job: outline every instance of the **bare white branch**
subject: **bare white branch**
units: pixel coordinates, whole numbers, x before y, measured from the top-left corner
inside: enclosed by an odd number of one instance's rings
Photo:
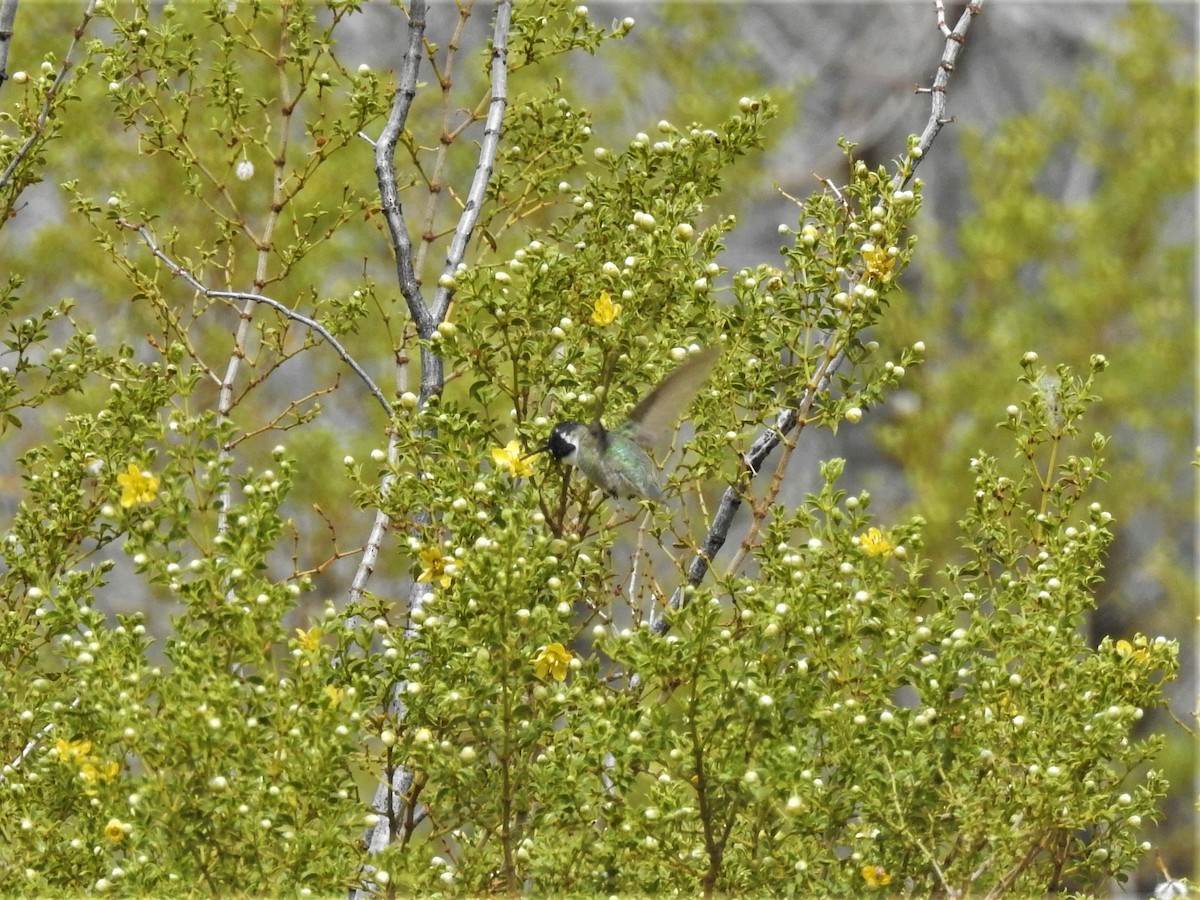
[[[395,148],[414,98],[425,29],[425,0],[413,0],[409,15],[409,40],[396,95],[387,123],[375,145],[375,171],[380,186],[382,206],[396,256],[398,282],[420,336],[428,339],[444,319],[452,297],[452,288],[439,285],[432,306],[425,304],[415,270],[413,249],[396,186],[394,168]],[[507,101],[507,51],[512,9],[511,0],[502,0],[497,5],[493,29],[491,72],[491,101],[472,183],[452,238],[443,272],[452,276],[463,259],[477,223],[494,167]],[[420,808],[413,809],[406,798],[413,783],[413,773],[401,766],[381,779],[372,804],[381,819],[366,833],[367,846],[376,851],[403,836],[423,815]],[[351,598],[362,597],[390,521],[382,511],[378,513],[351,589]],[[442,359],[427,346],[421,348],[420,406],[442,391],[445,381]],[[430,586],[414,582],[409,589],[409,617],[423,606]],[[389,712],[399,720],[404,717],[403,684],[395,686]],[[424,512],[416,517],[416,524],[428,524],[432,518]],[[393,479],[389,471],[380,486],[385,494]],[[389,445],[389,460],[395,461],[396,443],[394,436]],[[358,891],[351,896],[366,896],[370,891]]]
[[[375,569],[382,544],[391,520],[382,510],[377,510],[371,531],[366,542],[350,587],[349,598],[351,603],[358,603],[362,601],[367,585]],[[381,492],[385,497],[394,479],[392,469],[398,460],[398,445],[396,431],[392,429],[388,440],[387,455],[389,469],[383,477],[381,485]]]
[[[443,270],[443,275],[452,276],[463,259],[481,212],[486,193],[493,171],[500,138],[503,119],[507,104],[507,74],[508,36],[510,28],[512,7],[511,0],[504,0],[497,5],[492,45],[491,76],[491,98],[478,160],[472,183],[467,195],[463,211],[456,226]],[[445,317],[452,295],[452,289],[439,283],[433,305],[433,315],[439,323]]]
[[[937,20],[937,27],[944,37],[950,38],[951,30],[946,21],[944,0],[935,0],[935,5]]]
[[[41,729],[25,746],[15,759],[5,768],[14,770],[20,767],[30,755],[55,729],[55,722],[50,722]],[[80,698],[76,697],[70,704],[71,708],[78,708],[81,702]],[[4,784],[7,776],[0,770],[0,785]]]

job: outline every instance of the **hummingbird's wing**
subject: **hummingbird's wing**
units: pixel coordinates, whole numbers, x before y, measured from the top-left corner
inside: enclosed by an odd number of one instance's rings
[[[721,353],[718,348],[706,348],[693,356],[667,376],[636,405],[627,420],[619,426],[619,431],[627,435],[640,445],[648,449],[665,435],[671,434],[687,407],[707,378]]]

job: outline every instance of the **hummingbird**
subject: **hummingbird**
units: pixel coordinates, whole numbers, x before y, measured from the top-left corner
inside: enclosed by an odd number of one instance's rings
[[[591,482],[611,497],[636,496],[657,500],[663,497],[657,466],[649,454],[654,444],[664,435],[671,433],[688,405],[708,376],[719,355],[718,349],[708,348],[695,354],[666,377],[638,402],[626,420],[612,430],[606,429],[598,416],[590,426],[570,419],[554,425],[546,444],[534,453],[548,452],[556,459],[578,467]]]

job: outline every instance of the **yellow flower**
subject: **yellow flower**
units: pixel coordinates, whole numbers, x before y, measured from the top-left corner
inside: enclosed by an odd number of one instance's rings
[[[86,786],[84,792],[87,796],[94,797],[99,793],[96,786],[100,783],[111,781],[119,773],[120,765],[115,761],[105,762],[94,757],[83,762],[80,767],[79,776]]]
[[[565,680],[569,664],[573,658],[573,654],[560,643],[556,642],[540,648],[533,660],[535,676],[544,680],[549,676],[560,682]]]
[[[84,740],[74,741],[59,738],[55,740],[54,744],[58,760],[65,764],[81,764],[91,756],[93,746],[91,742]]]
[[[602,291],[594,303],[591,318],[592,323],[599,326],[607,326],[613,323],[620,315],[622,308],[621,304],[613,302],[607,291]]]
[[[159,484],[158,478],[151,473],[142,471],[135,464],[129,463],[126,472],[118,475],[117,480],[122,489],[120,503],[123,508],[129,508],[140,503],[149,503],[154,501]]]
[[[345,690],[333,685],[325,685],[323,691],[328,700],[331,707],[335,707],[339,706],[345,694]]]
[[[295,629],[297,641],[301,650],[307,653],[314,653],[319,649],[320,643],[323,633],[319,626],[315,626],[307,631],[299,628]]]
[[[83,763],[80,768],[80,778],[90,785],[100,782],[112,780],[119,773],[119,764],[114,761],[105,762],[92,759]]]
[[[115,761],[107,761],[93,756],[93,744],[86,740],[55,739],[54,748],[58,761],[63,764],[78,767],[78,776],[89,788],[84,792],[93,797],[97,791],[91,789],[98,783],[110,781],[118,775],[121,766]]]
[[[879,888],[887,885],[892,881],[892,876],[886,869],[881,866],[866,865],[862,867],[861,872],[862,876],[869,886],[873,888]]]
[[[110,818],[104,829],[105,838],[114,843],[121,842],[125,837],[125,829],[123,823],[115,818]]]
[[[876,249],[863,253],[866,275],[883,283],[889,283],[893,277],[892,271],[897,257],[889,256],[884,249]]]
[[[1144,637],[1139,635],[1132,644],[1128,641],[1123,639],[1119,640],[1115,643],[1115,650],[1121,658],[1130,660],[1140,665],[1144,665],[1150,662],[1151,654]]]
[[[446,570],[448,561],[443,557],[440,549],[436,546],[431,546],[419,552],[419,559],[422,569],[417,581],[423,583],[436,583],[444,589],[450,587],[452,576]]]
[[[878,528],[873,527],[859,537],[859,546],[866,555],[875,557],[890,555],[894,548],[892,544],[885,534]]]
[[[520,477],[532,475],[533,467],[523,453],[523,449],[518,440],[511,440],[505,447],[491,449],[491,457],[499,469],[506,472],[513,477]]]

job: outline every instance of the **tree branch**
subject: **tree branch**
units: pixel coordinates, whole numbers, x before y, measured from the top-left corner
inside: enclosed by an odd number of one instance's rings
[[[1047,834],[1041,837],[1037,842],[1032,845],[1024,857],[1005,874],[1001,878],[985,896],[985,900],[996,900],[1006,894],[1008,889],[1025,870],[1029,868],[1043,850],[1052,835]]]
[[[278,301],[263,295],[247,292],[218,290],[207,288],[198,279],[168,256],[159,248],[145,225],[137,226],[123,219],[118,219],[118,223],[123,227],[138,233],[156,258],[160,260],[171,272],[185,281],[196,291],[210,298],[242,301],[267,306],[279,312],[286,317],[303,325],[321,337],[364,383],[390,419],[394,414],[393,408],[371,377],[330,332],[321,323],[290,308]]]
[[[395,99],[387,122],[375,146],[375,172],[380,185],[381,203],[397,259],[397,278],[420,337],[429,339],[446,316],[454,288],[439,284],[432,307],[425,305],[414,265],[413,250],[395,182],[394,152],[414,98],[426,23],[425,0],[413,0],[409,16],[409,40]],[[475,173],[442,270],[445,275],[452,276],[463,259],[479,217],[493,170],[507,101],[507,51],[512,9],[511,0],[502,0],[497,5],[492,37],[491,100]],[[415,819],[412,815],[393,815],[398,800],[410,814],[409,801],[402,787],[413,784],[413,773],[401,765],[377,787],[372,806],[381,816],[365,837],[371,850],[381,849],[402,836]],[[390,518],[380,509],[352,585],[351,597],[361,597],[376,561]],[[421,382],[418,404],[422,407],[445,387],[443,360],[426,344],[421,347]],[[430,586],[414,582],[409,589],[408,616],[423,606]],[[404,718],[403,683],[394,687],[389,711],[399,721]],[[388,447],[388,462],[396,462],[397,444],[394,432]],[[381,486],[385,495],[394,477],[388,471]],[[430,523],[429,514],[418,515],[417,522]],[[369,891],[356,891],[351,896],[366,896]],[[447,277],[439,281],[452,284]]]
[[[452,101],[454,69],[463,34],[474,11],[472,5],[459,3],[458,18],[454,31],[446,45],[444,61],[440,68],[431,44],[426,41],[426,51],[440,89],[442,110],[441,134],[431,171],[424,179],[427,190],[424,216],[420,231],[421,239],[415,263],[418,270],[423,270],[426,253],[437,238],[437,213],[442,199],[453,192],[442,190],[444,177],[452,146],[464,130],[483,116],[475,110],[469,111],[457,127],[452,125],[455,105]],[[415,144],[409,152],[418,175],[424,175],[424,169]]]
[[[18,4],[18,0],[0,0],[0,88],[7,78],[7,64],[11,42],[14,32],[15,18]]]
[[[492,46],[491,77],[491,98],[476,170],[443,267],[443,275],[452,277],[462,261],[480,215],[495,163],[507,101],[507,74],[508,38],[511,22],[512,0],[503,0],[497,4]],[[439,282],[433,306],[433,313],[438,322],[445,318],[452,296],[453,289]]]
[[[919,88],[917,92],[931,94],[931,114],[916,146],[921,151],[912,160],[907,177],[897,176],[893,184],[895,190],[901,189],[911,179],[924,155],[929,149],[942,127],[953,119],[946,114],[947,106],[946,91],[958,57],[965,44],[967,33],[975,17],[981,13],[984,0],[971,0],[953,29],[949,29],[945,19],[943,0],[935,0],[939,31],[946,37],[941,59],[931,88]]]
[[[427,338],[436,326],[422,296],[414,267],[412,246],[396,184],[394,165],[395,148],[415,97],[426,22],[426,0],[413,0],[409,14],[409,40],[389,117],[375,145],[374,167],[381,194],[381,209],[385,218],[396,259],[397,282],[420,335]]]
[[[18,769],[31,754],[42,744],[43,740],[52,734],[56,726],[54,722],[50,722],[43,727],[38,732],[25,746],[19,754],[3,769],[14,770]],[[71,708],[79,708],[81,698],[75,697],[70,705]],[[7,777],[4,772],[0,770],[0,786],[5,785]]]
[[[394,164],[395,149],[415,97],[426,24],[426,0],[413,0],[409,13],[409,38],[393,103],[388,118],[378,140],[373,142],[375,175],[380,188],[381,204],[396,260],[397,282],[419,334],[427,337],[436,328],[422,297],[413,262],[413,250],[396,183]],[[383,510],[377,510],[361,559],[351,583],[349,598],[351,603],[360,603],[376,566],[384,537],[391,520]],[[397,463],[398,445],[394,429],[388,439],[387,458],[390,468]],[[390,469],[382,478],[381,493],[385,496],[392,483],[393,476]]]
[[[73,66],[71,58],[93,16],[95,0],[89,0],[80,24],[75,30],[59,71],[53,83],[46,93],[42,108],[32,131],[0,176],[0,190],[7,187],[18,168],[39,140],[43,138],[46,124],[49,119],[59,92]],[[0,85],[4,79],[4,68],[7,58],[16,11],[17,0],[3,0],[0,10]],[[8,37],[2,37],[7,26]],[[4,217],[0,215],[0,225]],[[8,20],[6,27],[5,16]]]
[[[681,609],[688,601],[688,589],[699,585],[707,573],[712,560],[724,544],[736,513],[741,506],[750,481],[758,474],[766,460],[787,435],[800,424],[819,394],[826,389],[846,354],[842,350],[834,353],[821,376],[806,388],[798,403],[778,412],[774,427],[760,435],[742,458],[743,469],[738,484],[727,487],[723,494],[708,533],[700,549],[689,566],[685,584],[676,588],[667,604],[670,609]],[[665,634],[671,626],[657,606],[650,613],[651,629],[658,634]],[[826,337],[827,350],[831,349],[834,335]]]
[[[680,609],[687,603],[689,590],[699,585],[707,573],[712,561],[725,543],[735,515],[742,504],[750,481],[759,473],[765,460],[792,430],[802,423],[803,417],[818,395],[826,389],[845,356],[844,349],[835,348],[836,333],[825,336],[824,345],[833,358],[818,379],[806,387],[797,404],[779,411],[773,428],[760,435],[742,459],[742,470],[738,483],[726,488],[704,541],[689,565],[685,582],[675,589],[667,605],[669,609]],[[971,21],[981,11],[983,0],[972,0],[947,38],[932,89],[927,89],[933,96],[931,116],[917,145],[922,151],[912,159],[908,178],[897,177],[894,186],[897,190],[905,184],[946,121],[946,89]],[[657,605],[650,613],[651,628],[657,634],[665,634],[670,628],[669,622]],[[944,24],[944,11],[938,2],[940,24]]]

